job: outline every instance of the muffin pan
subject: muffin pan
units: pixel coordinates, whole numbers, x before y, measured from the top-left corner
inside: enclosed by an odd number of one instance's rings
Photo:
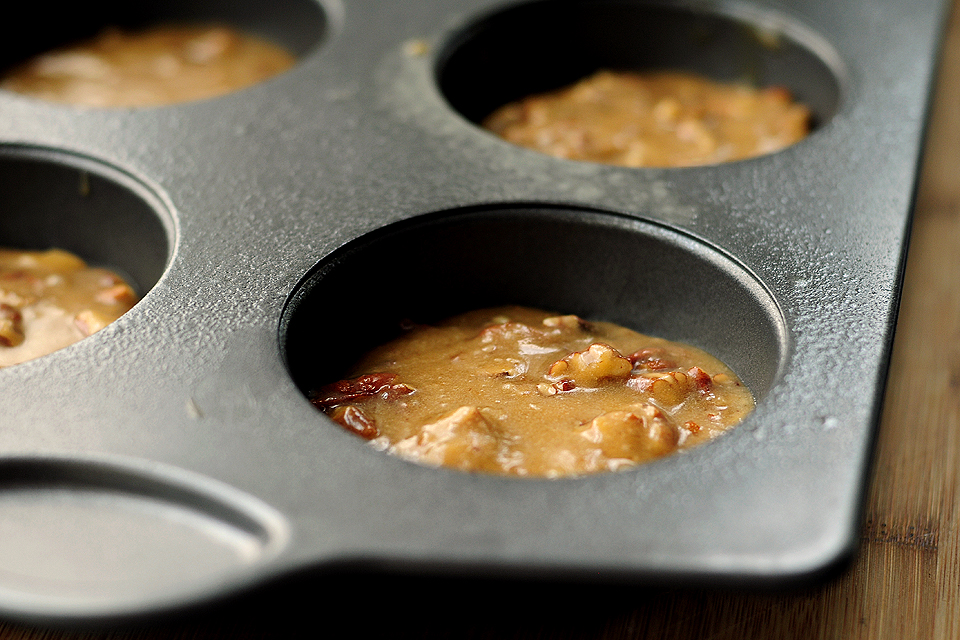
[[[26,248],[61,247],[129,276],[144,298],[120,320],[70,348],[0,371],[3,400],[0,465],[0,614],[29,620],[102,621],[170,611],[234,594],[286,575],[343,570],[380,570],[687,584],[790,585],[827,575],[853,554],[895,319],[914,184],[945,1],[654,3],[619,0],[422,0],[393,5],[372,0],[246,2],[165,3],[95,4],[66,21],[72,32],[23,31],[0,55],[5,64],[101,26],[200,18],[237,25],[286,44],[301,58],[295,69],[254,87],[213,100],[149,109],[79,109],[2,93],[0,126],[1,244]],[[620,473],[561,480],[522,480],[423,467],[379,453],[317,412],[303,395],[310,386],[334,377],[404,317],[428,320],[472,307],[517,302],[608,321],[703,348],[727,362],[755,392],[758,408],[745,422],[711,444]],[[723,79],[786,85],[816,113],[815,131],[805,140],[779,153],[731,164],[681,169],[630,169],[554,159],[503,142],[474,124],[501,102],[563,84],[600,66],[685,68]]]

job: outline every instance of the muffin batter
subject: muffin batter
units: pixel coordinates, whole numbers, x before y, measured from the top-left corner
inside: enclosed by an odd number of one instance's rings
[[[313,403],[343,427],[371,441],[374,446],[416,462],[465,470],[522,476],[554,477],[611,471],[635,465],[707,441],[739,422],[755,406],[751,393],[724,364],[697,348],[643,335],[611,323],[586,322],[574,315],[560,316],[522,306],[478,310],[449,319],[438,326],[416,326],[397,339],[370,352],[353,368],[349,378],[326,386],[309,395]]]
[[[788,91],[780,87],[757,89],[742,85],[724,85],[693,74],[678,72],[635,73],[600,71],[572,86],[504,105],[483,121],[483,126],[507,141],[557,157],[633,167],[673,167],[713,164],[763,155],[786,147],[804,138],[809,133],[810,113],[808,108],[793,101]]]
[[[275,44],[223,27],[179,26],[161,26],[140,32],[127,32],[114,28],[106,29],[94,39],[43,54],[8,72],[0,83],[1,88],[55,102],[98,107],[137,107],[163,105],[214,97],[257,83],[289,69],[295,63],[292,55]]]
[[[130,309],[137,300],[134,290],[117,275],[105,269],[88,267],[83,260],[71,253],[56,249],[45,251],[24,251],[0,248],[0,367],[16,364],[47,354],[72,344],[104,327]]]

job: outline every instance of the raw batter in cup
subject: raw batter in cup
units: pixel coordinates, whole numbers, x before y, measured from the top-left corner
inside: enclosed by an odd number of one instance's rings
[[[0,85],[3,89],[54,102],[96,107],[137,107],[165,105],[219,96],[257,83],[290,69],[295,60],[291,54],[277,45],[223,26],[165,25],[138,32],[129,32],[114,28],[106,29],[93,39],[40,55],[6,73]]]
[[[71,253],[56,249],[45,251],[24,251],[0,248],[0,367],[21,363],[66,347],[97,331],[118,318],[136,303],[137,297],[130,285],[116,274],[106,269],[89,267],[83,260]]]
[[[739,84],[721,84],[693,74],[678,72],[632,73],[628,72],[601,71],[571,86],[548,93],[528,97],[501,107],[484,120],[483,126],[509,142],[557,157],[633,167],[672,167],[715,164],[771,153],[803,139],[809,132],[811,114],[808,108],[792,100],[788,91],[782,87],[754,88]]]
[[[620,470],[711,440],[742,420],[754,407],[753,396],[726,365],[695,347],[646,336],[616,325],[520,307],[482,309],[452,318],[436,326],[416,325],[396,340],[372,350],[354,367],[347,378],[310,393],[311,401],[338,423],[387,452],[424,464],[515,476],[557,477]]]

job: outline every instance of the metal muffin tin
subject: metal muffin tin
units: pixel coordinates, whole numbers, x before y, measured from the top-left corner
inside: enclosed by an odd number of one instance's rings
[[[57,11],[44,4],[2,53],[6,63],[108,24],[211,18],[263,33],[291,47],[301,58],[295,69],[260,85],[213,100],[149,109],[82,109],[0,94],[0,245],[64,248],[129,275],[145,296],[130,313],[85,341],[34,361],[0,370],[0,614],[31,620],[88,621],[133,617],[217,599],[292,573],[363,569],[694,584],[787,585],[824,576],[852,555],[894,325],[928,96],[946,3],[849,0],[834,3],[793,0],[655,4],[629,1],[361,0],[128,3],[60,6],[62,31],[46,26]],[[309,385],[328,380],[405,315],[425,319],[493,303],[522,303],[609,321],[704,348],[728,362],[756,393],[758,408],[744,423],[713,443],[624,472],[564,480],[521,480],[422,467],[377,452],[318,413],[303,396]],[[562,84],[599,66],[690,68],[718,77],[787,85],[814,109],[818,126],[809,138],[779,153],[725,165],[677,169],[629,169],[554,159],[504,143],[473,123],[504,100]]]

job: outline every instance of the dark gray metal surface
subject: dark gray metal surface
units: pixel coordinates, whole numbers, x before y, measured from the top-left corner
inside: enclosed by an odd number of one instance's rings
[[[205,2],[204,15],[264,30],[302,54],[297,68],[263,84],[222,98],[170,107],[132,110],[71,108],[0,93],[0,245],[61,246],[129,274],[146,296],[132,311],[96,335],[57,353],[0,371],[0,611],[4,616],[51,620],[101,620],[167,610],[223,596],[292,571],[367,566],[476,574],[595,577],[650,582],[788,584],[821,576],[853,553],[893,328],[928,95],[946,3],[849,0],[834,3],[790,1],[655,5],[598,1],[540,4],[483,22],[516,3],[485,0]],[[485,302],[518,302],[580,313],[702,346],[722,357],[750,383],[759,400],[755,414],[715,443],[623,473],[557,481],[519,480],[424,468],[374,451],[315,411],[298,388],[335,369],[364,341],[351,333],[358,322],[379,332],[400,311],[439,314],[466,306],[472,292]],[[787,84],[815,108],[819,126],[807,140],[774,155],[720,166],[637,170],[558,160],[511,146],[471,124],[490,104],[533,83],[565,80],[550,62],[593,57],[593,65],[672,65]],[[533,29],[548,17],[563,36],[518,46],[505,25],[518,20]],[[138,3],[145,13],[127,21],[196,15],[192,3]],[[25,28],[22,46],[4,45],[2,63],[24,56],[40,36]],[[97,24],[113,11],[87,8],[65,24]]]

